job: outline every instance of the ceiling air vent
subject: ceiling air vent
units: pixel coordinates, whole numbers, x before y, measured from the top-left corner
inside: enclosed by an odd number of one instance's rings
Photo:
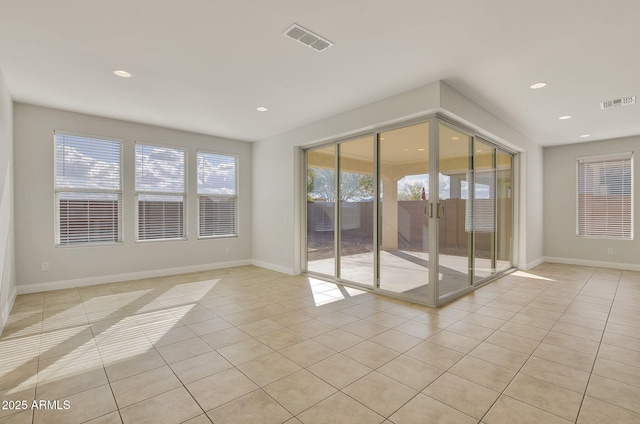
[[[636,103],[636,96],[631,96],[629,97],[625,97],[617,99],[606,101],[600,103],[600,106],[602,110],[607,109],[616,108],[615,107],[631,105]]]
[[[317,51],[321,52],[332,46],[334,44],[325,38],[306,29],[297,24],[293,24],[282,33],[284,35],[297,41]]]

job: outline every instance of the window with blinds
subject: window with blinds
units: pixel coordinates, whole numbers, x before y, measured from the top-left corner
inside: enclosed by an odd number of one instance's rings
[[[633,239],[633,192],[632,183],[633,179],[632,152],[618,154],[578,158],[577,163],[577,235],[581,237],[624,239]]]
[[[197,189],[199,208],[199,238],[237,236],[237,156],[209,153],[200,151],[197,154]]]
[[[122,142],[87,136],[56,132],[54,136],[55,162],[55,203],[56,222],[55,241],[57,246],[65,246],[87,244],[116,243],[121,241],[121,205],[122,201],[121,182],[121,170]]]
[[[137,208],[137,241],[151,240],[185,239],[185,162],[186,150],[152,145],[136,144],[135,155],[135,184]]]

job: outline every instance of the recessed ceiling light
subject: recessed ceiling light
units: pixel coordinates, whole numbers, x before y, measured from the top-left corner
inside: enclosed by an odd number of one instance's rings
[[[268,110],[266,107],[264,107],[260,106],[262,107],[257,107],[256,110],[262,112],[264,112]]]
[[[581,138],[586,138],[592,136],[589,134],[584,134],[579,136]]]
[[[117,69],[112,72],[117,76],[123,78],[128,78],[132,77],[132,74],[124,70]]]
[[[573,117],[569,115],[566,115],[558,117],[559,120],[566,120],[571,118]]]
[[[451,139],[455,141],[459,140],[459,137],[455,136],[451,138]]]
[[[380,137],[380,141],[384,141],[385,140],[384,137]]]
[[[427,149],[423,148],[419,148],[418,151],[424,151]]]
[[[537,82],[539,83],[535,83],[530,86],[531,89],[539,89],[545,87],[547,84],[544,82]]]

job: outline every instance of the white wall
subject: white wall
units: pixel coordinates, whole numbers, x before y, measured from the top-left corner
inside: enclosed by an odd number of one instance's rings
[[[16,278],[19,293],[159,275],[250,263],[251,255],[252,155],[250,143],[81,114],[17,103],[14,107],[15,190]],[[85,247],[54,247],[54,146],[53,139],[54,129],[123,139],[123,243],[118,245]],[[145,242],[139,244],[135,240],[134,148],[136,141],[187,148],[187,186],[188,190],[187,215],[187,241]],[[196,153],[198,149],[239,155],[239,177],[239,238],[197,240]],[[41,272],[41,262],[49,262],[51,271]],[[231,253],[225,253],[228,246]]]
[[[544,148],[544,171],[545,175],[544,192],[544,254],[547,261],[640,270],[640,234],[638,222],[640,207],[640,196],[638,192],[640,185],[640,136]],[[634,200],[635,224],[633,240],[620,240],[581,238],[576,236],[576,159],[580,157],[634,151]],[[607,254],[607,248],[613,248],[613,254]]]
[[[253,216],[254,233],[253,244],[253,259],[256,264],[289,273],[298,273],[300,269],[300,207],[302,196],[299,186],[302,157],[300,153],[300,147],[370,131],[382,126],[440,112],[461,121],[495,140],[500,141],[512,148],[528,154],[524,155],[527,172],[522,180],[523,196],[519,206],[520,211],[529,210],[533,215],[530,220],[521,214],[520,218],[523,224],[520,236],[520,260],[518,265],[524,268],[540,262],[542,257],[542,149],[538,144],[519,133],[442,82],[435,82],[401,94],[384,99],[260,141],[254,144],[254,163],[253,186],[254,193]]]
[[[16,296],[15,274],[14,229],[13,184],[13,103],[11,98],[1,70],[0,71],[0,334],[1,334]]]

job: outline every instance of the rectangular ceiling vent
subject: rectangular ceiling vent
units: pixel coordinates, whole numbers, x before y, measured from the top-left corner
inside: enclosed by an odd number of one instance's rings
[[[630,97],[625,97],[617,99],[601,102],[600,105],[602,110],[609,109],[617,107],[630,105],[636,103],[636,96],[628,96]]]
[[[286,29],[282,34],[297,41],[319,52],[321,52],[332,46],[334,44],[327,39],[304,28],[299,25],[294,23],[293,25]]]

